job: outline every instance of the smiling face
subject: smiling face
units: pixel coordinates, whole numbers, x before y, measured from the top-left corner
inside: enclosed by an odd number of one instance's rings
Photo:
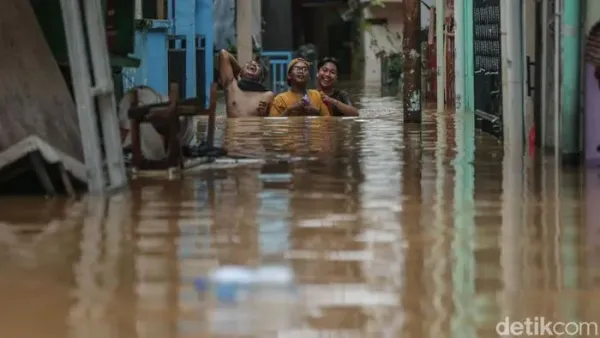
[[[262,78],[262,67],[255,61],[249,61],[243,67],[240,75],[242,79],[260,82]]]
[[[299,61],[292,66],[288,75],[288,81],[296,85],[306,85],[308,82],[310,77],[309,74],[309,67],[307,63],[303,61]]]
[[[325,88],[331,87],[336,84],[337,78],[337,69],[336,65],[332,62],[326,62],[319,70],[317,76],[319,83],[320,87]]]

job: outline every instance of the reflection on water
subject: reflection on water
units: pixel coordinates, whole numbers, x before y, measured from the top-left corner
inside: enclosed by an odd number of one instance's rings
[[[597,206],[600,195],[600,172],[555,171],[552,159],[535,163],[504,151],[494,139],[472,132],[472,120],[428,113],[422,126],[403,125],[398,102],[391,98],[362,99],[363,116],[355,119],[239,119],[219,122],[220,138],[233,155],[266,158],[268,164],[191,173],[181,180],[150,178],[134,180],[128,193],[105,200],[86,198],[80,201],[40,200],[3,200],[0,216],[0,324],[6,337],[218,337],[210,325],[216,308],[201,300],[193,286],[194,280],[220,265],[245,265],[278,264],[292,267],[301,291],[297,307],[303,315],[277,334],[261,331],[262,324],[246,330],[247,337],[496,337],[495,326],[505,315],[517,320],[541,315],[552,320],[595,320],[594,289],[600,269],[595,259],[600,243]]]

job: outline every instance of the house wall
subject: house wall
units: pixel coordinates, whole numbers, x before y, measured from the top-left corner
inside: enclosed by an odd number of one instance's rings
[[[363,9],[363,15],[365,19],[386,19],[388,23],[383,25],[375,24],[370,24],[363,33],[364,43],[364,78],[365,84],[372,85],[381,85],[381,61],[377,55],[381,52],[392,53],[402,51],[403,18],[402,5],[398,3],[386,3],[385,7],[374,7]]]
[[[600,105],[600,86],[598,81],[595,76],[595,67],[594,63],[586,62],[584,58],[583,71],[583,89],[585,97],[583,108],[584,112],[583,124],[585,136],[584,147],[585,157],[587,162],[596,164],[600,163],[600,151],[597,150],[600,146],[600,135],[597,131],[600,126],[600,115],[597,110]],[[600,21],[600,1],[588,0],[585,6],[585,14],[584,33],[582,36],[584,46],[595,25]],[[593,33],[595,37],[600,34],[600,30],[595,29]],[[583,55],[587,54],[584,51]]]
[[[214,0],[213,11],[213,23],[214,43],[217,50],[222,49],[226,49],[231,45],[235,46],[237,44],[236,37],[236,0]],[[252,19],[251,26],[252,34],[259,44],[262,42],[261,28],[262,18],[262,1],[258,0],[247,0],[252,2],[251,11],[253,12],[250,14]],[[283,3],[288,0],[280,0],[279,2]],[[276,5],[275,10],[280,9]],[[269,2],[269,0],[264,0],[265,2]]]

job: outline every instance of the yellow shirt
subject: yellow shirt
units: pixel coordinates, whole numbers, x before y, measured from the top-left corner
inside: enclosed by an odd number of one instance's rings
[[[302,94],[294,93],[290,91],[286,91],[277,95],[273,100],[269,114],[269,116],[280,116],[290,107],[296,104],[303,96]],[[318,91],[314,90],[308,90],[307,93],[311,106],[318,110],[321,116],[331,116],[329,110],[327,106],[322,100],[321,95]]]

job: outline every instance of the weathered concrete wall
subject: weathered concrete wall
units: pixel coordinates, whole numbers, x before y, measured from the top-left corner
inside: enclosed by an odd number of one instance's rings
[[[227,49],[231,43],[234,47],[237,43],[236,36],[236,0],[214,0],[213,10],[214,20],[214,25],[213,25],[215,41],[215,47],[218,49]],[[262,20],[261,15],[261,0],[246,0],[248,1],[252,1],[252,11],[251,15],[253,19],[252,24],[252,33],[259,44],[262,42],[261,29],[261,24]]]
[[[381,82],[381,64],[380,60],[377,56],[378,52],[394,53],[402,51],[403,18],[402,5],[397,3],[389,3],[384,7],[372,7],[363,10],[363,15],[365,19],[387,19],[387,25],[369,25],[367,29],[363,32],[364,38],[364,78],[365,84],[372,85],[379,85]]]

